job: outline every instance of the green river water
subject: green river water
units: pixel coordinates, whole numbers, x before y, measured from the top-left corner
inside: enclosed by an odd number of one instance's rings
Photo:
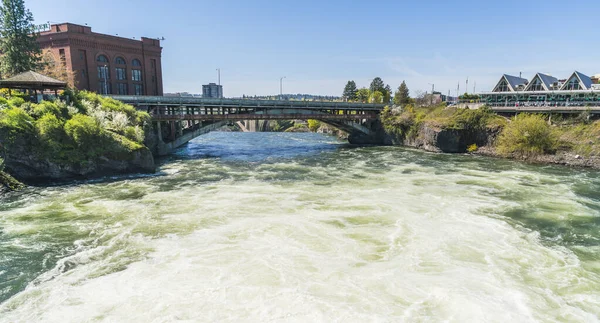
[[[162,164],[157,175],[127,177],[33,189],[0,198],[0,322],[482,322],[598,322],[600,313],[600,172],[462,155],[434,154],[397,147],[350,147],[330,137],[313,134],[250,133],[212,133],[198,138]]]

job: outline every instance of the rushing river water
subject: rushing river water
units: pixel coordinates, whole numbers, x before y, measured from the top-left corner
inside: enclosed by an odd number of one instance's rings
[[[0,322],[194,322],[198,321],[267,322],[436,322],[596,322],[600,311],[600,172],[529,164],[471,156],[433,154],[396,147],[349,147],[332,138],[314,134],[212,133],[195,140],[162,165],[157,175],[34,189],[0,199]]]

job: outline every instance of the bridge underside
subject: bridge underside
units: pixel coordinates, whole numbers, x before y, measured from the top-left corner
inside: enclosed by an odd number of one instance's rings
[[[356,143],[363,143],[368,142],[368,138],[374,137],[375,133],[372,129],[372,124],[378,121],[380,114],[361,111],[333,110],[301,109],[236,109],[230,108],[226,109],[216,108],[203,110],[184,107],[149,107],[148,112],[152,115],[157,129],[159,141],[158,150],[158,155],[166,155],[195,138],[229,124],[233,124],[242,120],[300,120],[315,119],[339,129],[349,134],[349,139],[352,143],[353,138],[360,138]]]

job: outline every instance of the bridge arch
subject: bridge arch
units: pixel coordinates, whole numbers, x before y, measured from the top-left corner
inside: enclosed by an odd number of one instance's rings
[[[350,102],[301,101],[273,100],[221,99],[172,97],[126,96],[110,96],[113,98],[135,106],[137,109],[144,110],[150,113],[157,129],[159,145],[158,154],[163,155],[184,144],[196,137],[233,122],[243,120],[300,120],[315,119],[349,133],[349,142],[365,143],[374,140],[380,113],[384,109],[384,104],[369,104]]]

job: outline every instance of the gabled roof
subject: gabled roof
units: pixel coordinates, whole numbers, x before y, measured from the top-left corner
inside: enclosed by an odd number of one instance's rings
[[[536,78],[540,80],[542,85],[546,91],[550,91],[553,83],[558,82],[558,79],[546,74],[541,73],[537,73],[529,84],[525,89],[525,91],[529,91],[531,86],[533,85]]]
[[[561,90],[563,90],[567,89],[569,81],[574,77],[576,77],[579,79],[582,89],[587,90],[591,89],[591,87],[593,83],[590,77],[581,73],[577,71],[575,71],[567,80],[563,86],[562,86]]]
[[[507,84],[509,85],[510,91],[516,91],[516,90],[518,86],[523,84],[527,84],[527,79],[522,78],[505,74],[504,73],[500,80],[494,88],[494,92],[498,87],[503,80],[506,80]]]
[[[4,80],[0,80],[0,87],[19,88],[33,88],[42,89],[59,88],[63,88],[67,86],[67,83],[44,75],[38,73],[33,71],[27,71]]]

